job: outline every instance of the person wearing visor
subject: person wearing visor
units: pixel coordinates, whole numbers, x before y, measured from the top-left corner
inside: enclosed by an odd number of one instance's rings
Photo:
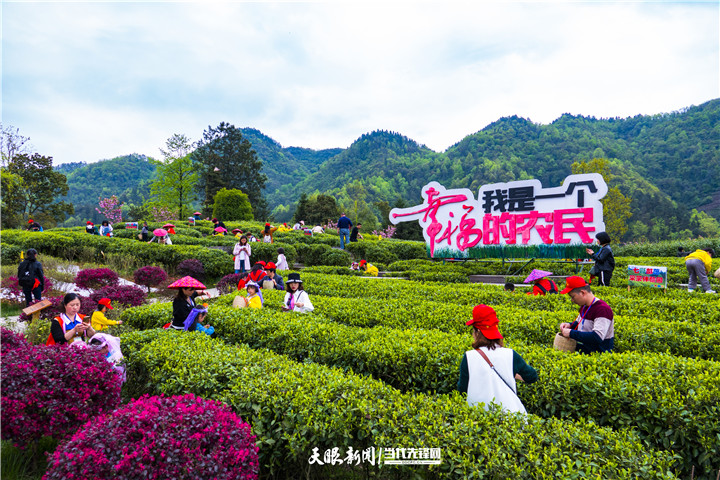
[[[577,341],[577,351],[588,354],[595,352],[611,352],[614,347],[614,327],[613,312],[610,306],[602,300],[594,296],[590,286],[582,277],[576,276],[567,277],[565,288],[559,294],[568,294],[572,302],[580,307],[578,316],[572,323],[560,323],[560,332],[564,337],[573,339]]]
[[[467,401],[470,406],[482,403],[486,407],[491,403],[499,404],[506,411],[526,413],[526,409],[517,395],[516,380],[531,383],[537,381],[538,377],[536,370],[527,364],[521,356],[511,349],[504,347],[503,338],[498,329],[499,320],[493,308],[483,304],[473,307],[472,319],[465,324],[473,327],[473,349],[465,353],[460,364],[460,378],[457,385],[458,391],[467,393]]]

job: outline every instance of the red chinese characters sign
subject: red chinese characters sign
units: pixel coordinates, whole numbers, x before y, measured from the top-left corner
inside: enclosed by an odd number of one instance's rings
[[[394,224],[407,221],[418,221],[422,227],[431,257],[443,258],[452,257],[463,257],[467,250],[486,246],[509,245],[547,245],[588,244],[593,242],[594,234],[604,230],[602,207],[600,200],[608,191],[601,174],[585,174],[567,176],[561,187],[544,189],[538,180],[528,180],[499,184],[493,184],[482,186],[476,199],[468,188],[448,190],[436,182],[428,183],[422,190],[423,204],[408,208],[394,209],[390,212],[390,221]]]

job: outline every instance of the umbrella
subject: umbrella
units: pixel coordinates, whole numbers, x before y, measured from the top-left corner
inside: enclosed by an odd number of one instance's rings
[[[163,224],[163,228],[167,229],[168,228],[174,228],[175,226],[174,224],[168,223],[164,225]]]
[[[220,233],[228,231],[225,228],[221,227],[216,227],[214,230],[214,231]]]
[[[194,215],[200,216],[202,214],[199,212],[194,212]]]
[[[243,231],[237,228],[236,228],[232,230],[233,235],[234,234],[242,232]]]
[[[206,288],[202,283],[190,276],[186,276],[169,285],[168,288],[194,288],[199,290],[203,290]]]
[[[531,282],[542,278],[553,274],[552,272],[535,269],[533,269],[529,276],[522,282],[525,283],[529,283]]]
[[[164,229],[160,228],[153,230],[153,235],[160,237],[168,235],[168,232]]]

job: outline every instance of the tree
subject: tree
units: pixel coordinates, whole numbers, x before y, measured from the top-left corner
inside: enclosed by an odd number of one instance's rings
[[[214,204],[212,213],[213,217],[229,221],[236,221],[253,220],[253,210],[248,195],[244,194],[241,190],[235,189],[227,189],[223,188],[216,193],[214,199]]]
[[[398,239],[424,241],[422,226],[416,221],[412,221],[410,222],[402,222],[398,223],[394,237]],[[394,204],[393,208],[406,208],[410,206],[408,203],[401,198],[399,198]]]
[[[696,209],[692,209],[690,223],[692,232],[694,235],[706,237],[714,237],[720,235],[720,222],[703,211],[699,211]]]
[[[19,129],[9,125],[5,126],[0,123],[0,151],[2,162],[2,166],[6,166],[19,154],[30,154],[31,148],[29,144],[30,137],[25,137],[19,134]]]
[[[190,215],[192,202],[198,199],[196,188],[199,180],[199,176],[191,157],[192,146],[190,141],[184,134],[174,134],[166,142],[167,150],[160,150],[164,157],[163,161],[157,162],[157,178],[151,182],[150,187],[151,194],[155,197],[153,203],[170,206],[177,214],[177,218],[182,219]]]
[[[1,202],[2,206],[0,212],[2,224],[2,228],[11,228],[16,227],[22,224],[22,214],[21,216],[22,206],[21,201],[24,182],[20,176],[11,173],[4,168],[0,169],[1,179],[1,183],[0,190],[2,191]]]
[[[605,225],[605,229],[613,242],[619,242],[628,230],[627,221],[632,215],[630,205],[631,199],[622,194],[617,186],[608,189],[608,192],[601,202],[603,206],[603,216]],[[602,175],[606,183],[610,186],[615,176],[611,172],[610,164],[607,159],[598,158],[594,158],[588,162],[573,163],[571,167],[573,174],[594,173],[598,173]]]
[[[22,179],[21,189],[14,178],[6,175],[3,176],[7,183],[15,180],[15,188],[10,191],[3,191],[3,200],[8,209],[8,214],[23,223],[31,218],[50,226],[65,219],[65,215],[74,213],[74,206],[66,202],[55,202],[56,198],[67,194],[68,188],[66,176],[53,170],[52,165],[52,157],[42,156],[36,153],[31,156],[24,154],[15,155],[8,165],[6,172]]]
[[[253,208],[254,216],[258,218],[264,218],[268,217],[267,203],[261,194],[267,180],[267,176],[261,172],[263,164],[258,158],[250,143],[235,126],[222,122],[217,128],[208,127],[192,156],[201,166],[200,171],[200,184],[204,191],[205,196],[204,200],[206,211],[210,210],[216,193],[223,188],[230,189],[239,189],[246,193]]]
[[[309,213],[308,204],[308,197],[306,193],[302,193],[299,200],[293,217],[293,221],[297,223],[297,222],[301,221],[306,221],[307,217]]]

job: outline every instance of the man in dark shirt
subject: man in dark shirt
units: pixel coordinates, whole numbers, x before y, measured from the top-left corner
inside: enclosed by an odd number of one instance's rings
[[[614,330],[613,311],[607,303],[594,296],[590,287],[583,278],[576,276],[567,277],[566,286],[559,294],[569,294],[572,302],[580,306],[579,314],[573,323],[560,323],[561,334],[565,337],[574,339],[578,342],[577,349],[580,353],[611,352],[614,347]]]
[[[339,248],[343,249],[345,248],[345,244],[348,243],[350,233],[350,229],[353,225],[350,219],[343,213],[339,219],[337,225],[340,237],[341,247]]]
[[[350,242],[356,242],[358,241],[358,237],[363,240],[363,238],[361,234],[359,234],[359,230],[361,227],[361,223],[359,223],[355,226],[354,226],[351,232],[350,237]]]

